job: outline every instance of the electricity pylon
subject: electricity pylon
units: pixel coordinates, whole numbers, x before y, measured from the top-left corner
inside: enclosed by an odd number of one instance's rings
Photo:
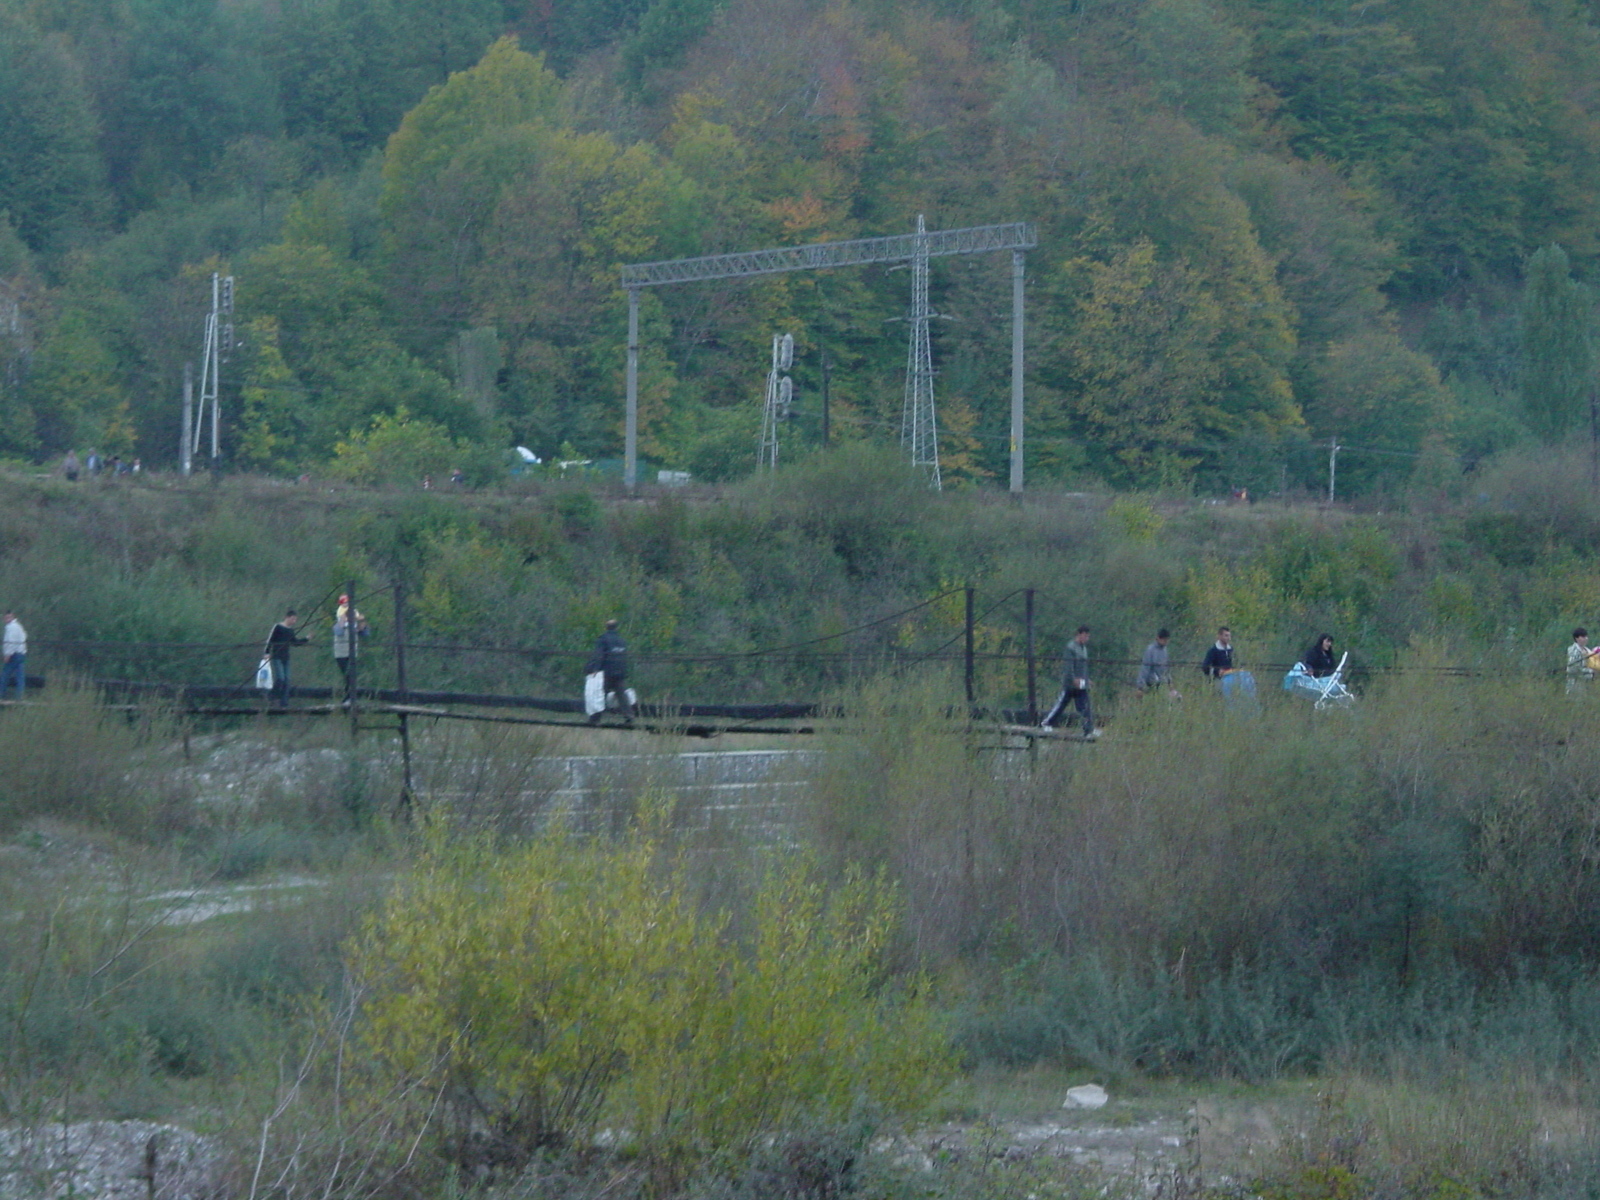
[[[933,368],[929,335],[930,312],[928,290],[929,258],[924,217],[919,213],[912,265],[911,331],[908,353],[902,428],[902,447],[908,449],[913,467],[927,469],[932,489],[938,492],[942,487],[939,462],[937,429],[933,388]]]
[[[767,379],[760,449],[758,453],[758,469],[775,470],[778,462],[778,426],[788,415],[792,405],[793,387],[791,378],[784,374],[792,366],[794,342],[793,336],[787,333],[773,338],[771,367]]]

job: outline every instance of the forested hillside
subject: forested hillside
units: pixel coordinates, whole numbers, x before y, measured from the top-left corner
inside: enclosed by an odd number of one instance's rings
[[[1328,439],[1339,439],[1341,489],[1393,488],[1422,470],[1465,470],[1511,444],[1588,437],[1593,300],[1585,284],[1600,257],[1600,37],[1584,0],[635,0],[0,0],[0,453],[37,462],[92,448],[167,466],[176,455],[183,363],[198,359],[212,272],[236,277],[237,305],[221,387],[227,469],[371,479],[424,462],[489,480],[513,443],[560,458],[611,458],[621,447],[625,318],[619,263],[883,234],[1020,220],[1037,222],[1041,246],[1029,255],[1029,480],[1272,491],[1324,486]],[[834,439],[894,439],[901,423],[909,276],[866,267],[645,292],[641,449],[654,462],[715,481],[750,471],[770,336],[792,330],[798,342],[792,452],[821,444],[824,388]],[[1003,474],[1007,449],[1010,281],[1003,255],[934,261],[934,345],[945,479],[975,483]]]

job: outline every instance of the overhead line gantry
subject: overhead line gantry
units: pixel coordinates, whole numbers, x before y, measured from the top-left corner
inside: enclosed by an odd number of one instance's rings
[[[637,484],[639,291],[646,287],[749,277],[794,271],[901,262],[924,264],[929,257],[1008,251],[1012,254],[1012,323],[1010,492],[1021,493],[1023,484],[1024,254],[1038,245],[1035,225],[1020,222],[897,235],[622,265],[621,281],[629,296],[624,481],[631,488]]]

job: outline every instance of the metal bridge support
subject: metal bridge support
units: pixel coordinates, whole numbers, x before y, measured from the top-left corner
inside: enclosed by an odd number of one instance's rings
[[[1010,464],[1009,491],[1015,495],[1021,495],[1024,485],[1024,396],[1023,385],[1024,363],[1024,252],[1019,249],[1012,253],[1012,344],[1011,389]]]
[[[637,485],[639,317],[639,288],[628,287],[628,343],[627,347],[624,481],[626,487],[631,490]]]

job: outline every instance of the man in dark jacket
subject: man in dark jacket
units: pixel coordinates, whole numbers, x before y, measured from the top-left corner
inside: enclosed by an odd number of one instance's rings
[[[626,685],[627,663],[627,647],[618,629],[618,619],[612,618],[607,620],[604,632],[599,639],[586,669],[587,674],[603,673],[603,690],[605,695],[615,694],[626,724],[633,724],[634,713]],[[603,711],[589,716],[589,724],[599,724]]]
[[[1213,679],[1219,679],[1233,671],[1233,648],[1231,642],[1231,630],[1227,627],[1221,627],[1218,631],[1216,643],[1206,652],[1200,668],[1202,673]]]
[[[265,652],[271,661],[273,680],[272,694],[280,708],[287,708],[290,688],[290,651],[293,646],[307,644],[308,639],[297,635],[295,629],[297,622],[297,611],[291,608],[287,610],[285,617],[272,628],[266,643]]]

